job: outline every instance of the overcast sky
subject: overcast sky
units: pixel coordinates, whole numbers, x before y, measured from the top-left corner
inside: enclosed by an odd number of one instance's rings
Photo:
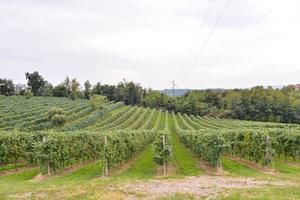
[[[176,81],[179,88],[238,88],[259,85],[280,85],[300,82],[300,0],[138,0],[0,0],[0,77],[13,79],[16,83],[25,81],[24,72],[37,70],[43,75],[45,79],[55,84],[60,83],[66,76],[75,77],[82,83],[88,79],[93,83],[99,81],[103,83],[114,84],[125,78],[140,83],[145,87],[150,87],[156,89],[169,88],[172,80]]]

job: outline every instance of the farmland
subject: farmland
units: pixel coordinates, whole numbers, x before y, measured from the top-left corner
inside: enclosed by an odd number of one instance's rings
[[[15,199],[25,198],[32,199],[105,199],[144,198],[189,199],[211,196],[218,199],[262,199],[275,197],[279,199],[300,199],[300,125],[265,122],[258,122],[195,116],[136,106],[127,106],[120,102],[106,102],[98,108],[91,107],[89,100],[51,97],[33,97],[29,99],[22,97],[0,97],[0,198]],[[186,184],[187,188],[206,180],[211,183],[211,187],[218,188],[211,193],[206,190],[201,193],[192,190],[180,191],[172,191],[170,188]],[[58,125],[49,119],[49,111],[54,108],[63,110],[65,123]],[[151,181],[159,181],[157,184],[171,191],[164,194],[151,190]],[[237,184],[235,188],[229,188],[221,184],[223,180]],[[243,185],[246,180],[249,187]]]

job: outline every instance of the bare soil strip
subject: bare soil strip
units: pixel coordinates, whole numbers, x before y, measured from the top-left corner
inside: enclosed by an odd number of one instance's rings
[[[169,162],[166,166],[166,175],[172,175],[176,173],[176,166],[175,166],[170,163]],[[155,175],[159,177],[159,176],[163,176],[164,174],[164,170],[162,165],[158,165],[156,171]]]
[[[6,170],[0,172],[0,176],[6,176],[22,172],[32,169],[37,168],[33,166],[25,166],[23,167],[19,167],[18,169],[14,169]]]
[[[198,163],[199,167],[208,175],[220,175],[224,173],[221,169],[217,169],[217,168],[211,166],[208,162],[202,161],[200,160]]]
[[[46,179],[50,179],[60,177],[72,172],[73,172],[88,165],[89,164],[97,162],[95,161],[87,161],[83,163],[81,162],[82,163],[77,163],[70,166],[61,171],[60,171],[55,174],[50,176],[47,174],[44,175],[42,174],[41,173],[36,175],[32,180],[33,181],[42,181]]]
[[[251,178],[237,178],[217,176],[201,176],[197,177],[187,177],[183,179],[175,180],[154,180],[146,182],[141,182],[129,183],[122,185],[118,186],[110,186],[109,190],[114,191],[118,190],[127,195],[129,199],[155,199],[159,197],[164,197],[168,196],[172,194],[179,193],[193,195],[200,198],[210,198],[215,196],[228,189],[247,188],[259,187],[266,185],[276,185],[278,186],[291,184],[286,182],[279,182],[262,180],[258,180]]]
[[[292,162],[287,162],[287,164],[293,167],[299,167],[300,169],[300,163]]]
[[[225,157],[229,159],[237,162],[247,166],[248,167],[253,169],[259,172],[270,174],[276,173],[275,172],[275,170],[271,169],[270,168],[261,166],[257,164],[241,158],[239,157],[227,156]]]

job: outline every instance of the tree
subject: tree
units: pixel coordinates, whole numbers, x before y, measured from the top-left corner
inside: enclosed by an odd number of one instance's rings
[[[223,105],[224,109],[233,109],[241,100],[241,94],[239,92],[232,90],[227,91],[229,92],[225,92],[223,99]]]
[[[154,108],[166,107],[167,101],[168,103],[168,98],[162,93],[158,91],[149,90],[149,91],[146,95],[143,100],[144,100],[144,104],[147,106]]]
[[[67,96],[70,95],[71,91],[71,82],[68,76],[67,76],[63,83],[64,87],[65,86],[67,93],[66,97]]]
[[[101,83],[99,82],[97,82],[96,85],[93,86],[92,91],[92,95],[101,95]]]
[[[76,78],[71,80],[71,84],[70,88],[71,88],[70,98],[73,100],[79,96],[79,90],[80,84],[77,80]]]
[[[27,88],[28,87],[24,84],[16,84],[15,87],[15,95],[24,95],[25,92]]]
[[[89,99],[90,99],[91,93],[91,86],[92,86],[88,80],[84,83],[84,98]]]
[[[31,90],[34,96],[40,96],[42,94],[42,90],[45,84],[44,78],[36,71],[32,73],[28,73],[28,72],[24,75],[26,75],[27,84]]]
[[[42,91],[42,96],[51,96],[49,97],[53,96],[53,88],[52,84],[46,81],[45,80],[45,84]]]
[[[142,95],[143,91],[142,87],[138,84],[136,84],[133,82],[127,82],[125,80],[123,84],[119,84],[118,87],[122,88],[123,91],[125,95],[123,101],[128,105],[136,105],[141,103]]]
[[[0,95],[10,96],[14,94],[15,89],[15,85],[14,85],[12,80],[2,79],[0,79]]]
[[[116,87],[112,85],[101,85],[101,95],[103,95],[107,97],[108,99],[108,100],[112,101],[116,100]]]
[[[53,96],[58,97],[66,97],[68,96],[68,92],[66,86],[64,84],[61,84],[57,85],[57,86],[53,88]]]

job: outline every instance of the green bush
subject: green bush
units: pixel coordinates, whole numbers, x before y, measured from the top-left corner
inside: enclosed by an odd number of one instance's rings
[[[31,91],[27,90],[24,92],[24,95],[26,99],[31,99],[29,98],[33,97],[33,93]]]
[[[50,120],[52,120],[53,116],[57,114],[58,115],[65,115],[65,111],[61,108],[52,107],[48,112],[48,116]]]
[[[89,101],[90,105],[94,108],[92,109],[102,109],[105,104],[106,102],[107,104],[107,97],[99,95],[94,95]]]
[[[49,119],[54,125],[58,126],[63,125],[66,121],[65,111],[63,109],[59,108],[52,107],[49,111],[48,114]]]
[[[55,114],[52,118],[51,120],[53,124],[58,126],[62,125],[66,122],[66,118],[65,115],[63,115]]]

